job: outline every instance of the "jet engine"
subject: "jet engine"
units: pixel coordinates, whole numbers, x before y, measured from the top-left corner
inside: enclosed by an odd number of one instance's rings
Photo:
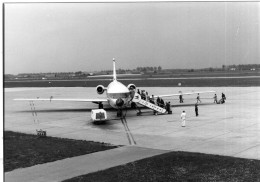
[[[136,86],[134,84],[130,84],[126,87],[130,90],[136,89]]]
[[[96,88],[97,93],[99,94],[103,94],[105,90],[105,87],[102,85],[98,85]]]

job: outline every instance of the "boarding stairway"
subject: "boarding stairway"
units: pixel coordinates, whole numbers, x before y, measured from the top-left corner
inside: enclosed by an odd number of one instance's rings
[[[135,93],[134,98],[133,96],[132,102],[138,103],[142,105],[151,109],[160,113],[165,113],[166,111],[167,110],[156,105],[146,101],[146,100],[141,99],[141,96],[137,93]]]

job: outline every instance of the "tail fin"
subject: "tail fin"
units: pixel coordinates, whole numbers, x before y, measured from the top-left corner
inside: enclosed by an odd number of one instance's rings
[[[117,80],[116,77],[116,73],[115,62],[115,58],[113,58],[113,81]]]

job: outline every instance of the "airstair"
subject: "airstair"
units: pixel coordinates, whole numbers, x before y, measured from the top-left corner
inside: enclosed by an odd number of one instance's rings
[[[141,96],[137,93],[135,93],[134,98],[133,96],[132,102],[138,103],[144,106],[156,111],[160,113],[165,113],[166,111],[167,110],[156,105],[146,101],[146,100],[141,99]]]

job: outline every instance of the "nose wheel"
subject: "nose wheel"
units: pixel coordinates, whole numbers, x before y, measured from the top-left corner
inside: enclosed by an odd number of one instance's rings
[[[117,112],[117,117],[122,117],[122,109],[118,109]]]

